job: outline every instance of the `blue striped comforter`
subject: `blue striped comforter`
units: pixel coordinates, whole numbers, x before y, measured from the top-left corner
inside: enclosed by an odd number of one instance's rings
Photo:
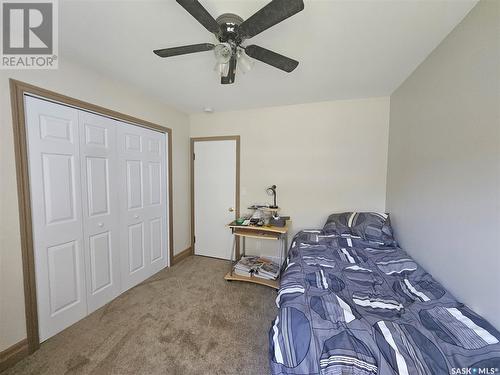
[[[325,234],[319,230],[299,232],[293,240],[276,301],[279,312],[269,332],[271,369],[273,374],[354,374],[358,375],[371,374],[489,374],[500,373],[500,333],[486,321],[457,300],[400,248],[390,247],[374,247],[354,237],[340,237]]]

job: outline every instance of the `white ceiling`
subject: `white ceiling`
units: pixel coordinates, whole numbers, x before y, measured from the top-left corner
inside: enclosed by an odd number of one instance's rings
[[[215,61],[212,51],[163,59],[153,54],[153,49],[213,41],[212,35],[173,0],[149,1],[84,1],[62,0],[60,14],[61,58],[72,60],[135,86],[141,90],[185,112],[199,112],[208,106],[217,111],[221,111],[340,99],[361,98],[390,95],[463,18],[475,4],[477,0],[305,0],[305,7],[303,11],[247,41],[275,51],[300,61],[298,68],[289,74],[257,61],[251,71],[245,74],[237,73],[236,84],[221,86],[214,70]],[[245,19],[266,4],[267,0],[200,0],[214,18],[225,12],[236,13]]]

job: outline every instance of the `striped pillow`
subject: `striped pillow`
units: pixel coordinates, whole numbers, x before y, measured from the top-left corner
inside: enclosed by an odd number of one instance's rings
[[[345,212],[330,215],[323,229],[327,233],[334,233],[339,235],[348,234],[361,237],[363,240],[382,245],[389,246],[397,246],[393,236],[393,231],[390,222],[389,214],[373,212]]]
[[[326,233],[330,233],[339,235],[346,234],[352,234],[350,229],[348,225],[348,220],[352,212],[345,212],[343,213],[339,213],[331,214],[328,218],[324,226],[323,231]]]

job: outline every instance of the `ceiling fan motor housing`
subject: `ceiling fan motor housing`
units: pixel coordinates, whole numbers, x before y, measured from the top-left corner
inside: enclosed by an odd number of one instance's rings
[[[232,13],[224,13],[217,18],[216,21],[220,26],[220,31],[216,35],[217,39],[221,42],[228,42],[237,46],[244,40],[241,37],[238,32],[239,26],[243,23],[243,19],[237,15]]]

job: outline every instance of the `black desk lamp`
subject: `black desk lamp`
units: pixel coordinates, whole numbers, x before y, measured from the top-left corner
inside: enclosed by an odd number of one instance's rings
[[[276,185],[272,185],[272,186],[266,189],[267,194],[271,196],[272,194],[273,198],[273,205],[268,208],[270,208],[277,209],[278,207],[276,201]]]

